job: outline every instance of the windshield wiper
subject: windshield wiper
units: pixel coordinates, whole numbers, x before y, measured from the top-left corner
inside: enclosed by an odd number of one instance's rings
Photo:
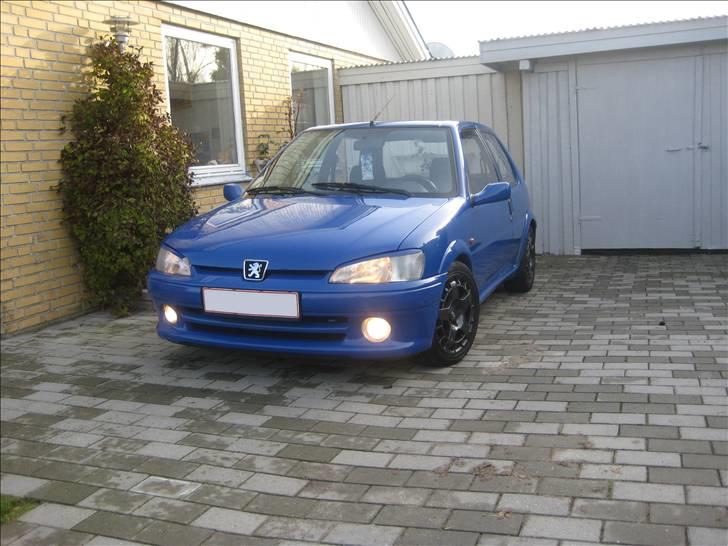
[[[317,188],[333,190],[347,191],[355,193],[391,193],[403,195],[408,197],[412,195],[410,192],[400,189],[377,186],[355,183],[329,182],[324,182],[320,183],[313,183],[312,185]]]
[[[318,192],[290,186],[260,186],[246,190],[246,194],[253,195],[264,193],[277,194],[293,194],[298,195],[302,194],[313,195],[324,195],[320,192]]]

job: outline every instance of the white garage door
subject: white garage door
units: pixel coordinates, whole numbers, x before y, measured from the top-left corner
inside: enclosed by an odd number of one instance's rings
[[[682,248],[699,246],[695,231],[695,155],[702,153],[696,134],[696,57],[683,57],[577,65],[581,245],[583,249]]]

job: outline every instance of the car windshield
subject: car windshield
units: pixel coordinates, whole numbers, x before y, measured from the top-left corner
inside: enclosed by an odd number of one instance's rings
[[[409,196],[426,197],[454,196],[457,192],[454,171],[453,150],[450,129],[441,127],[375,127],[362,128],[342,128],[318,129],[305,132],[292,141],[286,148],[251,186],[252,193],[265,193],[268,187],[272,192],[283,193],[282,188],[297,188],[307,192],[330,193],[334,192],[378,194],[395,197]]]

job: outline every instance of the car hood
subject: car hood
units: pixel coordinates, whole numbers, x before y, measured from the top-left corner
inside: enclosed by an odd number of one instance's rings
[[[329,271],[344,263],[373,255],[397,250],[408,234],[448,201],[444,198],[389,198],[346,195],[332,196],[254,197],[234,202],[194,219],[177,230],[166,239],[165,244],[188,258],[193,265],[220,268],[242,268],[243,259],[269,260],[269,270],[306,270]]]

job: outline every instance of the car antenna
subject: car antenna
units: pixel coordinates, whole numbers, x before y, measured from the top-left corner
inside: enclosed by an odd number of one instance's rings
[[[394,97],[394,95],[392,95],[384,106],[377,113],[370,121],[370,127],[374,126],[375,122],[387,107]]]

